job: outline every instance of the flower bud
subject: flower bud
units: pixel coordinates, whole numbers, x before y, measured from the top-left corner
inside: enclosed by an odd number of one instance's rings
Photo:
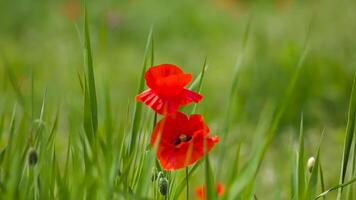
[[[36,150],[32,148],[30,148],[28,155],[28,162],[30,166],[33,166],[37,164],[38,160],[38,155]]]
[[[168,192],[168,188],[169,184],[167,178],[163,177],[159,179],[159,193],[160,191],[161,195],[166,196]]]
[[[162,171],[161,171],[157,173],[157,175],[156,179],[160,180],[158,179],[163,178],[164,178],[164,175]]]
[[[315,158],[314,157],[310,157],[307,162],[307,168],[310,173],[311,173],[315,164]]]

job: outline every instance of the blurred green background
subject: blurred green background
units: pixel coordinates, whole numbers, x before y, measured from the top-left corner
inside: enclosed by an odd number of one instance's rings
[[[242,53],[240,48],[244,32],[249,19],[251,19],[251,30],[238,84],[236,101],[233,112],[232,141],[247,138],[242,148],[242,157],[249,158],[248,146],[262,111],[267,104],[278,102],[283,93],[300,56],[310,23],[309,50],[297,89],[283,119],[276,138],[268,153],[258,179],[257,195],[267,191],[272,191],[278,185],[288,191],[292,156],[294,152],[301,112],[304,113],[307,149],[309,156],[313,154],[322,131],[325,127],[326,137],[322,148],[323,154],[322,159],[327,186],[336,185],[340,166],[327,163],[340,163],[341,158],[349,95],[356,66],[356,2],[349,0],[303,0],[299,1],[287,0],[154,0],[103,0],[101,1],[88,1],[89,18],[99,106],[99,123],[103,124],[104,102],[108,90],[112,102],[112,106],[118,122],[125,117],[127,106],[132,104],[139,79],[146,39],[151,26],[154,26],[155,63],[174,63],[196,76],[200,71],[206,56],[209,68],[206,75],[202,93],[206,97],[198,107],[198,112],[203,114],[214,132],[218,132],[227,100],[237,56]],[[33,115],[39,115],[43,94],[47,88],[47,106],[46,113],[52,117],[57,109],[61,111],[60,130],[64,135],[72,123],[81,123],[83,104],[83,98],[77,74],[83,72],[81,3],[75,0],[47,1],[14,0],[0,2],[0,112],[9,116],[20,91],[24,99],[23,104],[28,104],[33,81],[34,94],[33,105]],[[272,192],[266,198],[273,199],[273,195],[287,195]],[[8,77],[13,77],[17,82],[15,88]]]

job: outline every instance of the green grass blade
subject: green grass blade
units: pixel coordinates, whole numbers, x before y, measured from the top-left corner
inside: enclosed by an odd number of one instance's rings
[[[240,69],[242,65],[243,61],[245,57],[246,48],[250,33],[252,18],[250,17],[247,23],[242,41],[241,49],[240,50],[240,54],[237,58],[233,73],[233,79],[231,84],[229,93],[226,104],[224,116],[224,120],[222,123],[222,129],[221,142],[220,146],[221,146],[219,153],[219,159],[218,163],[223,163],[223,160],[225,152],[225,145],[226,139],[228,135],[230,127],[230,123],[231,113],[232,106],[235,101],[237,87],[240,74]],[[221,176],[222,168],[221,170],[222,165],[219,165],[218,176],[219,177]]]
[[[291,173],[290,190],[290,199],[298,199],[298,165],[298,160],[299,154],[298,156],[298,151],[295,151],[295,153],[291,160]]]
[[[47,146],[51,146],[50,145],[55,143],[55,134],[58,127],[59,119],[59,109],[58,109],[55,116],[54,122],[51,128],[49,137],[48,137],[47,141],[46,145],[47,143]]]
[[[223,133],[222,142],[224,141],[229,130],[230,113],[232,105],[234,101],[236,93],[238,83],[240,74],[240,70],[243,62],[243,60],[245,57],[246,48],[248,39],[249,39],[252,20],[252,18],[250,18],[246,26],[244,35],[242,41],[241,49],[240,50],[240,54],[237,58],[233,73],[233,78],[231,86],[230,85],[229,97],[227,100],[226,108],[225,112],[223,130],[222,128]]]
[[[230,191],[232,185],[235,179],[239,174],[239,168],[240,156],[241,144],[237,144],[236,149],[235,158],[231,168],[230,167],[229,177],[226,186],[226,190],[229,191]],[[223,196],[223,199],[226,199],[227,197],[227,195]]]
[[[302,114],[300,122],[300,128],[299,141],[298,158],[297,182],[297,188],[298,186],[297,195],[297,199],[302,199],[304,193],[305,185],[305,167],[304,148],[304,140],[303,121],[303,114]]]
[[[238,197],[245,188],[251,184],[254,180],[260,167],[262,161],[269,145],[274,137],[277,128],[280,122],[281,118],[285,111],[286,107],[292,96],[300,76],[302,67],[306,56],[308,51],[308,46],[309,32],[308,32],[304,46],[303,51],[298,61],[297,66],[289,83],[285,93],[277,109],[274,114],[272,121],[266,133],[266,137],[263,142],[260,146],[253,154],[252,158],[246,165],[241,172],[239,177],[235,180],[230,191],[228,191],[228,196],[234,199]]]
[[[325,131],[323,131],[318,147],[316,155],[315,163],[312,169],[312,171],[308,182],[306,188],[304,199],[313,199],[313,198],[315,195],[317,187],[318,179],[319,175],[320,163],[320,149],[322,141],[323,140]]]
[[[77,75],[79,83],[82,93],[86,92],[85,91],[84,84],[83,83],[83,79],[81,74],[78,70],[77,73]]]
[[[12,69],[9,65],[9,63],[5,63],[4,65],[5,67],[5,71],[12,87],[16,95],[18,101],[21,106],[25,106],[25,100],[24,96],[22,92],[19,84],[20,82],[15,75]]]
[[[354,137],[353,147],[353,151],[351,156],[352,158],[352,166],[350,175],[351,179],[353,177],[355,177],[356,171],[356,137]],[[353,188],[354,189],[353,185],[349,186],[351,187],[348,187],[346,198],[346,199],[351,200],[353,199],[354,192]]]
[[[86,135],[90,142],[93,142],[94,140],[94,129],[92,120],[93,120],[91,113],[91,107],[90,98],[88,90],[87,78],[85,78],[84,87],[85,87],[84,94],[84,128]]]
[[[321,191],[325,191],[325,183],[324,179],[323,170],[321,162],[319,162],[319,167],[320,171],[319,169],[320,174],[319,172],[320,176],[320,181]],[[326,199],[326,197],[323,197],[323,199]]]
[[[84,64],[86,73],[85,74],[85,83],[84,106],[84,126],[87,134],[95,134],[97,130],[98,125],[97,110],[97,101],[95,83],[94,73],[93,66],[92,53],[90,41],[90,37],[88,21],[88,15],[86,5],[84,2],[84,50],[83,48],[84,56]],[[87,138],[92,139],[91,136]]]
[[[4,159],[4,163],[2,166],[2,168],[5,172],[5,178],[7,175],[7,170],[10,170],[9,167],[11,163],[11,159],[10,159],[12,155],[11,156],[14,146],[16,145],[15,140],[16,139],[15,132],[15,127],[16,113],[17,107],[15,103],[13,110],[10,122],[9,133],[9,137],[8,141],[9,141],[7,145],[4,154],[5,152]]]
[[[112,134],[108,134],[113,132],[113,118],[112,113],[111,98],[110,93],[108,88],[106,88],[105,93],[105,130],[109,137],[112,137]],[[109,142],[113,142],[111,141],[106,141]]]
[[[2,114],[0,120],[0,143],[2,143],[2,138],[4,131],[5,133],[4,128],[5,114]]]
[[[200,72],[200,76],[197,78],[200,78],[196,80],[198,80],[197,90],[195,91],[198,93],[200,93],[202,88],[203,82],[204,77],[206,69],[207,69],[207,59],[206,57],[203,64],[202,71]],[[196,110],[197,104],[194,104],[193,108],[191,112],[191,114],[194,114]]]
[[[186,181],[184,177],[183,181],[182,179],[179,184],[178,183],[175,189],[174,199],[178,199],[179,196],[183,191],[186,186]],[[203,162],[204,161],[200,160],[189,170],[189,172],[188,176],[190,177],[191,176],[195,173],[198,168]]]
[[[355,74],[352,87],[349,103],[349,107],[348,114],[346,132],[343,150],[342,161],[340,174],[339,179],[339,185],[341,185],[344,183],[347,171],[347,167],[349,162],[349,157],[351,149],[353,139],[355,130],[356,109],[356,74]],[[339,187],[338,192],[337,199],[339,200],[343,197],[342,196],[343,187]]]
[[[209,200],[213,200],[217,199],[217,196],[215,182],[213,173],[209,158],[208,153],[205,157],[205,185],[206,199]]]
[[[131,152],[132,153],[136,146],[136,142],[138,133],[140,126],[142,116],[142,104],[139,102],[135,102],[135,106],[134,106],[132,123],[131,130],[130,153]],[[139,85],[137,90],[137,94],[138,94],[143,91],[144,87],[144,74],[146,70],[148,59],[148,54],[151,43],[152,45],[153,37],[153,28],[152,26],[149,32],[147,40],[143,59],[142,68],[141,72]]]
[[[324,197],[329,193],[340,188],[343,188],[348,186],[356,182],[356,178],[354,178],[342,184],[340,184],[336,186],[332,187],[329,189],[323,192],[313,199],[315,200],[320,199],[318,198]]]
[[[150,65],[153,66],[154,66],[154,59],[155,55],[154,46],[154,39],[152,35],[151,36],[151,60]],[[153,27],[152,28],[153,30]]]
[[[193,81],[188,88],[189,90],[196,91],[198,87],[202,74],[202,73],[201,71],[198,75]],[[208,68],[209,67],[206,67],[206,71]]]

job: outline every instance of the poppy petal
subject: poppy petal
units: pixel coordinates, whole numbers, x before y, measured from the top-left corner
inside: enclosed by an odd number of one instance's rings
[[[193,102],[198,102],[202,99],[201,95],[191,91],[184,89],[182,93],[184,94],[177,96],[177,98],[163,98],[153,90],[152,89],[148,89],[136,96],[136,101],[142,102],[152,109],[156,112],[163,115],[171,114],[176,113],[178,109],[182,106],[186,105]]]
[[[173,115],[166,116],[157,123],[151,136],[151,138],[150,145],[153,146],[158,138],[160,137],[160,143],[166,142],[171,144],[174,142],[175,138],[179,137],[180,131],[181,128],[186,126],[187,125],[189,121],[187,116],[180,112],[178,112]]]
[[[161,164],[163,169],[168,170],[175,170],[180,169],[193,164],[205,155],[205,153],[209,152],[219,140],[217,136],[209,138],[204,137],[203,131],[197,133],[197,135],[192,138],[191,142],[182,143],[176,147],[172,148],[172,146],[168,146],[160,145],[158,152],[158,158]],[[204,150],[204,139],[207,145],[207,150]]]
[[[149,83],[154,83],[157,79],[165,77],[172,75],[182,74],[183,72],[179,67],[173,64],[161,64],[159,65],[150,67],[145,74],[145,78],[148,84]]]
[[[148,89],[136,96],[136,101],[137,101],[145,103],[145,104],[156,112],[160,113],[161,115],[163,112],[164,103],[163,99],[150,89]]]
[[[190,115],[189,120],[189,124],[187,132],[191,132],[193,133],[198,130],[206,130],[203,132],[206,136],[210,131],[207,125],[206,125],[202,116],[198,114],[192,114],[194,115]]]
[[[201,101],[203,97],[203,96],[195,92],[191,91],[187,89],[184,89],[180,95],[180,105],[185,105],[189,104],[193,102],[197,103]]]
[[[159,110],[157,112],[164,115],[176,113],[179,108],[183,106],[187,105],[194,102],[197,103],[203,98],[203,96],[199,94],[189,90],[185,89],[183,89],[181,93],[173,98],[166,98],[162,99],[163,103],[163,107]]]
[[[205,123],[201,115],[196,114],[189,117],[180,112],[174,113],[176,114],[166,116],[157,123],[151,136],[150,145],[155,148],[157,157],[164,170],[175,170],[193,164],[200,159],[207,153],[219,142],[219,138],[216,136],[209,136],[209,128]]]
[[[178,95],[183,89],[186,85],[190,83],[192,79],[192,75],[190,74],[185,74],[178,66],[171,64],[162,64],[160,65],[154,66],[150,68],[149,69],[145,74],[145,78],[147,86],[155,91],[156,93],[166,97],[170,97]]]

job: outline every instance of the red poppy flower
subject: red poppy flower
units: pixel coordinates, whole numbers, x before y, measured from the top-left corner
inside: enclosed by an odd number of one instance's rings
[[[205,153],[210,151],[219,140],[218,136],[209,137],[209,128],[205,123],[202,116],[197,114],[192,115],[189,117],[179,111],[175,114],[166,116],[158,122],[151,137],[150,145],[155,148],[156,146],[156,153],[162,167],[166,170],[176,170],[192,164],[201,158]]]
[[[206,190],[205,186],[199,186],[201,187],[197,187],[195,191],[196,193],[196,194],[200,200],[206,200]],[[218,184],[217,182],[216,191],[218,196],[222,196],[224,192],[225,189],[223,184],[219,182]]]
[[[202,95],[199,94],[184,88],[188,84],[192,81],[192,74],[186,74],[178,67],[172,64],[162,64],[160,65],[151,67],[145,74],[146,83],[149,88],[140,94],[136,96],[136,100],[144,103],[156,112],[162,114],[168,114],[175,113],[181,106],[190,104],[190,103],[194,102],[198,103],[202,98]]]

